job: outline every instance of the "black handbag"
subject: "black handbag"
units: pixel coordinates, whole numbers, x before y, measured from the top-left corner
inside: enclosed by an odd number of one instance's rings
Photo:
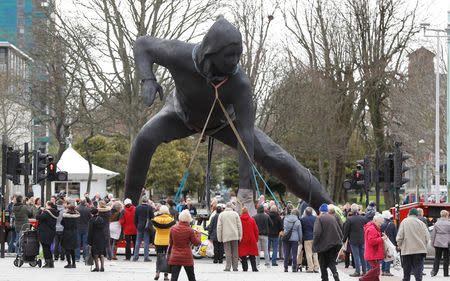
[[[149,232],[152,232],[153,230],[153,226],[151,220],[149,213],[150,214],[149,210],[150,211],[151,206],[148,206],[147,215],[147,217],[144,229]]]
[[[283,232],[282,237],[281,235],[281,240],[285,242],[288,242],[290,240],[293,230],[293,229],[295,225],[295,222],[292,227],[286,232]]]
[[[170,273],[171,271],[170,265],[168,263],[170,256],[170,244],[166,252],[164,253],[157,253],[157,262],[156,267],[159,272]]]

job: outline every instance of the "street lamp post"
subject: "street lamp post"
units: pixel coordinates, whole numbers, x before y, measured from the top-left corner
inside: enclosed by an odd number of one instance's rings
[[[424,37],[435,37],[437,40],[436,65],[436,92],[435,101],[436,105],[435,114],[435,188],[431,193],[435,195],[437,200],[439,200],[440,182],[440,136],[439,132],[440,128],[439,124],[440,118],[439,109],[440,111],[440,104],[439,100],[440,94],[440,78],[439,65],[440,53],[439,42],[440,38],[446,38],[450,40],[449,36],[450,34],[449,29],[444,30],[440,29],[434,29],[428,28],[430,24],[426,23],[422,23],[421,27],[424,31]],[[450,93],[448,73],[447,74],[447,154],[447,163],[450,163],[450,145],[449,141],[450,125],[450,101],[449,97]],[[449,165],[447,165],[447,188],[449,185],[449,181],[450,169]],[[436,32],[436,35],[430,35],[425,32],[430,31]],[[450,28],[450,10],[448,13],[449,26]],[[447,35],[438,35],[443,32]],[[450,41],[449,41],[448,46],[450,49]],[[449,60],[450,62],[450,55]]]
[[[448,23],[446,31],[447,31],[447,125],[447,139],[446,144],[447,148],[446,153],[446,173],[447,193],[447,202],[450,202],[449,199],[450,175],[450,68],[450,15],[450,11],[448,11]]]
[[[424,155],[422,159],[423,161],[422,175],[424,192],[424,202],[427,202],[428,198],[428,186],[427,167],[427,157],[425,148],[423,147],[425,143],[424,139],[420,139],[418,143],[422,147]],[[420,199],[419,192],[417,192],[416,199],[417,199],[416,202],[420,202]]]

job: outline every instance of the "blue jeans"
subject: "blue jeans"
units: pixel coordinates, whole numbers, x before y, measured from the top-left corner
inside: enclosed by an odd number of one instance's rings
[[[383,261],[381,263],[382,268],[382,272],[386,272],[390,273],[390,269],[391,261],[387,262]]]
[[[17,246],[15,246],[16,242],[17,233],[15,231],[11,230],[10,233],[11,233],[10,238],[8,245],[8,253],[12,253],[12,249],[15,248],[17,249]]]
[[[276,264],[278,248],[278,237],[274,238],[270,238],[269,236],[268,241],[268,251],[270,254],[270,249],[271,245],[273,249],[272,254],[272,258],[271,256],[272,261],[272,265]]]
[[[75,256],[76,260],[79,260],[80,258],[80,246],[84,247],[83,248],[83,259],[87,258],[86,257],[85,248],[86,250],[87,240],[87,232],[78,232],[78,245],[79,247],[75,249]]]
[[[136,261],[139,257],[139,253],[140,245],[142,241],[143,238],[144,240],[144,260],[147,260],[149,257],[149,250],[150,238],[150,234],[149,232],[144,230],[145,231],[138,231],[137,234],[134,252],[134,258]]]
[[[16,245],[15,249],[15,253],[16,253],[20,254],[20,250],[19,241],[22,233],[23,235],[23,232],[16,232],[16,237],[15,241],[16,239],[15,245]]]
[[[355,245],[351,244],[351,249],[354,259],[355,264],[355,268],[356,272],[361,273],[361,265],[362,267],[362,271],[365,272],[366,272],[366,262],[364,259],[364,245]]]

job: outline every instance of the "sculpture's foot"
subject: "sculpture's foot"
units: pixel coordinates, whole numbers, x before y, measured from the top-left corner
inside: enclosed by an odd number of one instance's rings
[[[237,206],[237,211],[240,213],[242,207],[246,206],[248,209],[250,217],[256,215],[256,211],[254,202],[253,197],[253,190],[251,189],[244,189],[240,188],[238,191],[237,198],[238,205]]]

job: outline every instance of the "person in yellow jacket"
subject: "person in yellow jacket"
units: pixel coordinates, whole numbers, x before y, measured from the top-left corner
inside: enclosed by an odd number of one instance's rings
[[[169,243],[169,235],[171,227],[175,225],[176,223],[174,219],[170,214],[169,209],[166,205],[162,205],[159,210],[159,215],[152,219],[153,226],[156,231],[154,242],[157,254],[157,259],[161,258],[160,257],[159,253],[166,253]],[[158,280],[160,275],[160,271],[158,267],[159,262],[157,262],[156,274],[154,280]],[[169,280],[168,273],[164,273],[164,280]]]

